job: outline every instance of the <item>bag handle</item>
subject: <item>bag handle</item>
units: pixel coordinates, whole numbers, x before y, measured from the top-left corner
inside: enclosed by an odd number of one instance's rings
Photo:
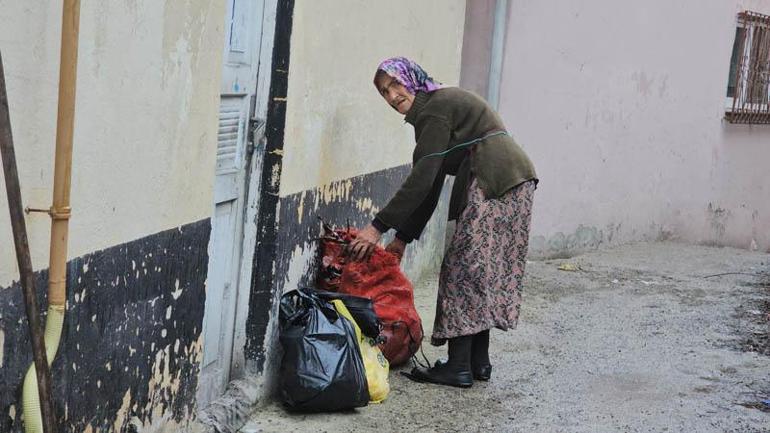
[[[332,321],[336,321],[339,317],[338,313],[331,304],[320,298],[311,292],[301,289],[296,289],[285,293],[282,297],[280,309],[280,314],[285,320],[292,321],[306,314],[307,309],[314,307],[321,311],[326,317]]]

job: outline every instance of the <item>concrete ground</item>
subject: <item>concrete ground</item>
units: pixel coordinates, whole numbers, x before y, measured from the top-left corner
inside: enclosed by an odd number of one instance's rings
[[[702,432],[770,432],[770,407],[761,402],[770,398],[770,346],[767,339],[770,326],[770,255],[758,252],[667,243],[642,243],[593,252],[564,260],[530,261],[519,328],[510,332],[493,331],[491,349],[494,374],[490,383],[478,382],[467,390],[413,383],[394,371],[390,375],[392,392],[384,403],[344,413],[303,415],[289,414],[276,402],[259,410],[242,432]],[[436,279],[416,285],[416,301],[428,334],[432,324]],[[429,360],[445,355],[445,349],[424,344]],[[557,269],[564,263],[574,264],[578,270],[566,271]]]

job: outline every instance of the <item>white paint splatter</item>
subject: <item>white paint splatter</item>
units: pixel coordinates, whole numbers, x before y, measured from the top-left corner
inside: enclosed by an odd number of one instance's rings
[[[177,300],[181,295],[184,289],[180,289],[180,283],[179,279],[175,279],[175,290],[171,293],[174,300]]]
[[[131,391],[132,390],[128,389],[123,398],[121,407],[118,410],[116,414],[117,415],[115,421],[113,425],[113,431],[123,431],[123,425],[125,421],[127,415],[130,408],[131,398]]]
[[[300,196],[299,203],[297,208],[298,216],[298,223],[300,224],[302,223],[304,208],[304,204],[306,193],[307,192],[303,191]]]
[[[302,246],[296,246],[290,259],[288,272],[285,273],[287,282],[284,287],[292,287],[299,283],[302,277],[307,274],[308,269],[316,256],[316,248],[313,246],[306,243]]]

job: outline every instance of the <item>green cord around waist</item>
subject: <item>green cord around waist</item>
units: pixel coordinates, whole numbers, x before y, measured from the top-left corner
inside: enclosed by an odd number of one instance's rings
[[[474,144],[492,137],[502,135],[508,135],[507,131],[498,131],[479,138],[462,143],[456,145],[444,151],[430,154],[424,156],[417,161],[418,163],[424,159],[432,157],[439,157],[444,156],[454,151],[459,149],[468,147]]]

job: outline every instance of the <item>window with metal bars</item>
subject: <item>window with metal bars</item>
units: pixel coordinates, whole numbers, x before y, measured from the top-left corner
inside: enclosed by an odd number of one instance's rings
[[[738,20],[732,52],[727,90],[727,103],[725,117],[728,122],[744,124],[770,124],[770,16],[747,11],[738,14]]]

